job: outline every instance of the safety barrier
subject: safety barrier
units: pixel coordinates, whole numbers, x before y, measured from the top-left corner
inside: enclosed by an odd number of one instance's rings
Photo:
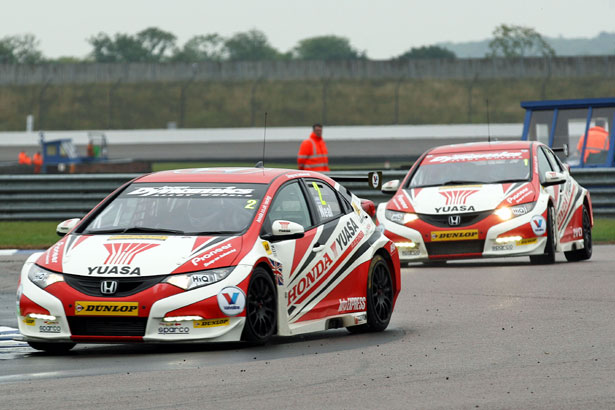
[[[83,216],[99,202],[120,185],[138,176],[138,174],[84,174],[80,175],[8,175],[0,176],[0,220],[61,220]],[[593,169],[573,170],[573,175],[579,183],[590,190],[595,215],[603,217],[615,217],[615,169]],[[387,201],[389,196],[369,187],[366,171],[336,171],[328,174],[360,197],[371,200],[376,204]],[[383,171],[383,182],[403,178],[407,171]]]

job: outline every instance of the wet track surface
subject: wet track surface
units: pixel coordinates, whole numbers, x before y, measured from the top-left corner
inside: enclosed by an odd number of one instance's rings
[[[527,258],[457,262],[440,267],[411,266],[402,270],[402,289],[389,330],[379,334],[352,335],[342,329],[298,337],[278,338],[266,346],[192,344],[171,346],[153,345],[78,345],[68,356],[49,356],[7,339],[5,328],[17,327],[14,315],[17,274],[26,256],[0,256],[0,408],[62,408],[69,409],[102,408],[145,409],[170,408],[455,408],[534,408],[538,409],[615,408],[615,272],[611,261],[615,246],[597,246],[589,262],[567,263],[559,253],[556,265],[532,267]]]

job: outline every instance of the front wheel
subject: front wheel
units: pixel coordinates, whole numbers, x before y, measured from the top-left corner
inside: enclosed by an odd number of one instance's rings
[[[567,260],[571,262],[577,261],[586,260],[590,259],[592,255],[592,241],[591,222],[589,212],[587,208],[583,205],[582,216],[582,231],[583,237],[584,247],[581,249],[570,251],[564,253]]]
[[[277,323],[276,317],[277,305],[276,293],[273,281],[270,274],[261,267],[257,267],[252,274],[248,288],[246,306],[246,321],[242,335],[242,340],[258,344],[263,344],[267,342],[276,331]]]
[[[530,260],[532,264],[553,264],[555,261],[556,246],[555,215],[554,208],[551,206],[549,206],[547,214],[547,241],[543,255],[531,255]]]
[[[375,255],[371,262],[368,278],[367,289],[367,313],[367,323],[364,325],[348,327],[348,330],[353,333],[369,331],[374,332],[386,330],[390,321],[393,309],[393,283],[389,266],[383,257],[379,255]]]
[[[76,344],[74,343],[59,343],[37,342],[27,342],[33,349],[44,351],[51,354],[62,354],[66,353],[72,349]]]

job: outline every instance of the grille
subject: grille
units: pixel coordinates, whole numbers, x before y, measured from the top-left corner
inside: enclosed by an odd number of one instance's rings
[[[465,241],[455,241],[433,242],[429,242],[425,243],[429,255],[444,255],[459,254],[482,253],[484,248],[484,240],[467,240]]]
[[[72,336],[144,336],[147,322],[147,318],[136,317],[132,318],[118,317],[72,317],[68,316],[68,321]]]
[[[153,286],[161,281],[166,275],[159,276],[131,278],[89,277],[74,275],[64,275],[64,279],[69,286],[89,296],[104,297],[120,297],[129,296],[135,294]],[[118,280],[118,289],[114,294],[110,295],[101,293],[100,288],[100,283],[105,280]]]
[[[490,211],[475,212],[471,213],[457,214],[440,215],[424,214],[418,214],[419,218],[423,221],[437,227],[450,227],[448,220],[449,216],[458,216],[462,219],[460,225],[455,225],[455,227],[462,227],[471,225],[479,222],[487,217],[493,213],[491,209]]]

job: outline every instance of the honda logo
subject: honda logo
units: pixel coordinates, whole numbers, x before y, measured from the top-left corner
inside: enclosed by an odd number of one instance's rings
[[[453,215],[448,217],[448,221],[450,226],[457,226],[461,224],[461,216],[457,215]]]
[[[104,280],[106,281],[101,281],[100,286],[100,290],[102,294],[105,294],[110,295],[116,293],[118,286],[118,281],[112,280]]]

